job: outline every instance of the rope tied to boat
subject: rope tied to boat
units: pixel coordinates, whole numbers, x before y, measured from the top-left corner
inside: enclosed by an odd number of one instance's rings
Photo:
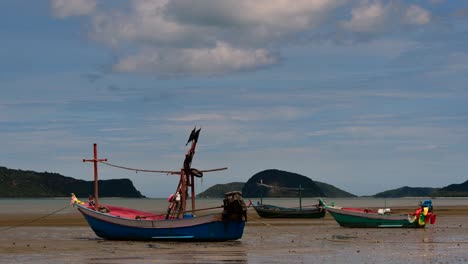
[[[62,208],[50,213],[35,219],[22,223],[12,226],[6,228],[0,229],[0,232],[6,231],[12,229],[27,225],[32,223],[38,221],[55,214],[66,209],[71,206],[71,204]]]

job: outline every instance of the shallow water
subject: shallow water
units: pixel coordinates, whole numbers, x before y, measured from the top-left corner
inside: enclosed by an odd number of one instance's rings
[[[111,241],[99,239],[88,227],[59,228],[55,227],[23,227],[10,232],[3,233],[0,239],[0,255],[2,263],[426,263],[468,263],[468,226],[459,223],[460,219],[442,218],[438,226],[431,226],[425,229],[352,229],[342,228],[329,218],[318,220],[277,220],[269,221],[257,220],[248,222],[243,239],[238,241],[202,243]]]
[[[69,204],[71,198],[66,197],[62,198],[30,198],[18,199],[0,198],[0,203],[1,213],[5,214],[14,213],[46,213],[55,211]],[[419,202],[428,198],[389,198],[385,199],[381,198],[324,198],[327,203],[334,202],[337,206],[350,207],[378,207],[382,208],[387,207],[417,207]],[[134,198],[102,198],[98,201],[103,204],[108,204],[134,208],[147,211],[156,212],[165,212],[168,204],[166,198],[144,198],[140,199]],[[468,199],[464,198],[437,198],[432,200],[435,209],[438,206],[468,206]],[[290,207],[299,207],[299,199],[295,198],[265,198],[262,203]],[[196,208],[202,208],[213,207],[222,205],[222,198],[205,198],[207,199],[198,198],[196,201]],[[305,206],[317,204],[319,198],[302,198],[302,206]],[[77,197],[83,201],[87,201],[87,197]],[[253,203],[259,201],[259,198],[252,198]],[[189,200],[186,205],[190,208]],[[245,199],[247,203],[249,199]]]

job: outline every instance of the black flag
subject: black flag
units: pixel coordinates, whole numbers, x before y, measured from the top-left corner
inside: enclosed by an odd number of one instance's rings
[[[193,130],[192,130],[188,140],[186,144],[187,147],[188,143],[192,141],[192,139],[193,141],[196,133],[196,128],[195,126]],[[197,137],[198,139],[198,136]]]
[[[198,140],[199,135],[201,128],[196,131],[193,139],[195,142],[195,144]]]

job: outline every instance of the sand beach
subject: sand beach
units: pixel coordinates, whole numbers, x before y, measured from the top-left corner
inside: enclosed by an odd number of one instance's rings
[[[423,229],[369,229],[340,227],[328,214],[322,219],[303,219],[299,220],[277,219],[260,219],[253,209],[249,211],[248,221],[242,240],[226,242],[193,242],[189,243],[150,241],[145,242],[104,240],[97,237],[78,212],[71,207],[65,209],[58,213],[20,227],[7,229],[22,222],[42,217],[45,213],[8,213],[0,214],[0,253],[1,263],[426,263],[468,263],[468,206],[440,206],[435,209],[437,216],[436,225],[430,225]],[[394,210],[406,211],[413,208],[401,207]]]

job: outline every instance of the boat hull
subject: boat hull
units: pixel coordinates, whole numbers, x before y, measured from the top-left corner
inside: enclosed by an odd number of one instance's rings
[[[80,205],[77,209],[81,212],[96,235],[105,239],[120,240],[175,240],[198,241],[219,241],[236,240],[242,237],[245,225],[245,221],[241,220],[223,220],[222,213],[190,218],[159,220],[140,220],[117,217],[90,209]]]
[[[368,228],[423,228],[424,226],[419,225],[417,219],[412,219],[408,214],[401,215],[383,214],[383,215],[372,213],[367,213],[353,212],[331,207],[327,207],[327,210],[332,217],[336,220],[339,225],[345,227]]]
[[[323,208],[300,209],[296,208],[287,208],[269,205],[257,205],[253,206],[259,216],[265,218],[322,218],[325,216],[326,210]]]

